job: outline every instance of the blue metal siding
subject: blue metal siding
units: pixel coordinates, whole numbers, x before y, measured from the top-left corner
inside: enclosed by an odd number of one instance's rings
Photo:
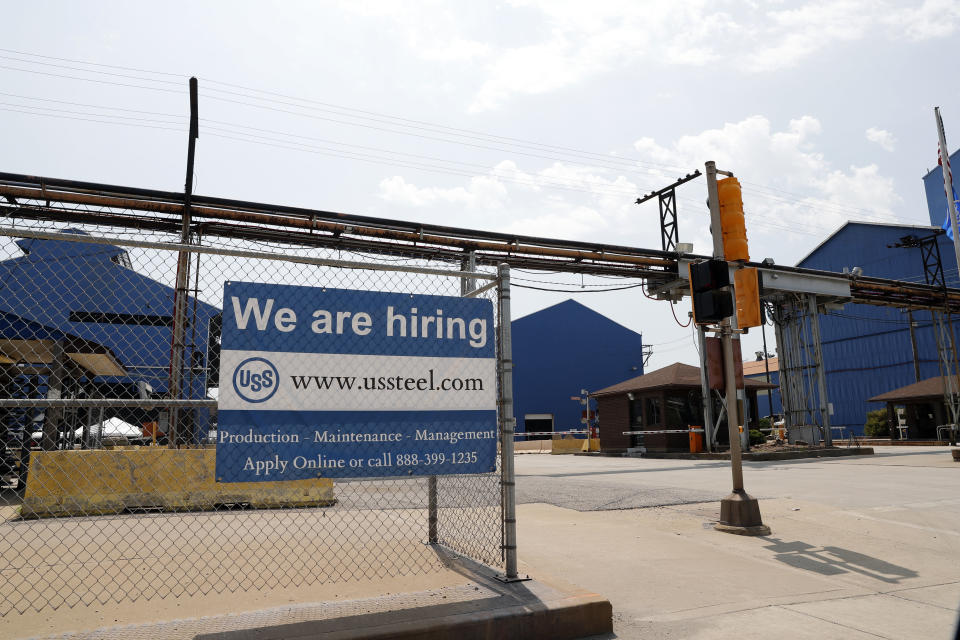
[[[581,405],[570,399],[584,389],[594,391],[643,374],[642,336],[573,300],[568,300],[518,319],[512,323],[514,370],[514,398],[518,432],[524,431],[523,417],[527,414],[554,414],[554,430],[580,429]]]
[[[885,407],[882,403],[869,403],[867,398],[915,382],[914,363],[910,340],[908,315],[899,309],[866,305],[847,304],[842,311],[820,315],[820,322],[827,379],[828,397],[834,408],[831,424],[862,433],[867,411]],[[904,235],[929,236],[934,230],[924,227],[849,223],[797,266],[840,272],[845,267],[862,266],[864,275],[924,282],[923,262],[918,248],[887,248]],[[935,336],[929,312],[918,311],[913,313],[921,379],[940,375]],[[951,242],[942,236],[938,240],[949,287],[957,285],[956,263]]]
[[[941,168],[937,166],[923,177],[923,181],[931,224],[935,226],[940,227],[946,219],[946,197],[944,189],[944,182]],[[960,178],[957,173],[960,169],[960,149],[950,155],[950,163],[953,175],[953,186],[960,195]]]
[[[175,290],[112,261],[125,251],[116,246],[45,240],[22,240],[17,243],[28,255],[0,262],[0,312],[86,339],[110,348],[130,374],[129,379],[148,382],[157,393],[166,392],[171,348],[171,327],[107,324],[69,321],[71,312],[100,312],[171,316]],[[188,319],[197,323],[197,345],[186,348],[186,362],[191,362],[194,350],[199,351],[205,364],[209,321],[219,313],[219,308],[197,301],[194,319],[194,299],[188,298]],[[185,392],[186,397],[203,397],[205,389],[201,379],[196,387]],[[192,327],[188,325],[187,335],[192,336]]]
[[[758,413],[761,418],[771,414],[771,405],[768,401],[765,390],[759,390],[757,399],[758,405]],[[772,413],[775,415],[782,414],[783,410],[779,388],[769,390],[772,401]],[[767,376],[765,371],[760,373],[746,376],[746,378],[760,381],[767,382]],[[779,371],[771,371],[769,375],[769,383],[779,385]]]

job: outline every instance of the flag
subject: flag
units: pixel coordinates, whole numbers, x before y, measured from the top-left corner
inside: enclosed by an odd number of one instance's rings
[[[946,232],[947,237],[951,240],[954,238],[951,223],[949,216],[950,207],[950,203],[947,203],[947,213],[941,226]],[[953,189],[953,208],[957,217],[958,227],[960,227],[960,200],[955,189]]]
[[[958,227],[960,227],[960,200],[954,187],[953,189],[953,179],[952,172],[949,161],[949,154],[938,145],[938,166],[941,167],[944,174],[946,184],[949,184],[952,192],[952,202],[948,197],[947,210],[941,228],[945,230],[947,236],[950,240],[954,240],[953,230],[950,218],[950,211],[954,211],[957,217]],[[943,137],[943,129],[942,122],[939,117],[939,113],[937,113],[938,126],[940,130],[941,137]]]

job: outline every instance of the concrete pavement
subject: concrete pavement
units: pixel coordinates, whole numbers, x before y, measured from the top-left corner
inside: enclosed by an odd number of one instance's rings
[[[720,533],[711,528],[719,514],[719,500],[730,491],[730,469],[727,461],[660,460],[527,454],[517,456],[521,572],[549,584],[571,583],[612,601],[615,633],[605,638],[953,638],[960,598],[960,470],[946,447],[879,449],[873,457],[744,463],[747,491],[759,497],[770,537],[748,538]],[[318,581],[303,587],[239,589],[177,598],[172,596],[12,615],[0,619],[0,637],[48,636],[82,638],[193,637],[196,633],[271,626],[452,602],[469,602],[496,597],[488,587],[439,563],[420,574],[375,579]],[[261,554],[280,548],[299,551],[304,532],[293,526],[287,533],[257,526],[257,534],[232,553]],[[389,513],[363,510],[347,513],[425,521],[421,504]],[[172,518],[237,518],[248,523],[278,516],[263,512],[180,515]],[[391,557],[430,553],[420,540],[392,541]],[[81,521],[36,521],[22,523],[23,533],[41,534],[48,527],[82,527]],[[337,554],[356,553],[355,563],[380,554],[373,541],[349,550],[336,541]],[[163,570],[144,558],[144,585],[149,572]],[[299,511],[282,513],[296,526]],[[142,519],[130,516],[131,528]]]
[[[945,448],[931,447],[908,451],[879,449],[876,457],[806,461],[745,463],[747,492],[762,498],[761,510],[773,534],[762,538],[734,536],[714,531],[720,500],[730,489],[729,465],[694,461],[536,456],[518,457],[520,552],[524,570],[535,576],[555,575],[606,596],[614,606],[615,638],[954,638],[960,594],[960,467]]]

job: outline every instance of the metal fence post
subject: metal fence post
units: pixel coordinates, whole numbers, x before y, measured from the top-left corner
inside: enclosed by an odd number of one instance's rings
[[[815,294],[811,294],[808,299],[808,310],[811,327],[814,349],[819,401],[819,407],[821,415],[821,422],[823,429],[823,440],[826,447],[832,447],[832,430],[830,422],[827,388],[822,350],[821,336],[819,323],[817,302]]]
[[[517,564],[516,508],[514,453],[515,417],[514,419],[512,389],[513,384],[512,371],[513,367],[510,302],[510,274],[509,265],[501,263],[498,267],[499,282],[500,350],[500,409],[502,442],[501,447],[501,482],[503,489],[503,508],[505,567],[504,581],[519,580]]]
[[[702,325],[696,325],[697,337],[700,360],[701,398],[703,409],[704,431],[704,439],[705,447],[707,452],[712,452],[713,446],[712,442],[714,429],[714,423],[712,394],[707,375],[707,364],[705,334],[704,329]]]

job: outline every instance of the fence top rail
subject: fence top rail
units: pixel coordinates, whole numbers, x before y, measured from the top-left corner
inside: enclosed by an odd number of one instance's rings
[[[13,408],[142,408],[146,409],[163,408],[200,408],[217,409],[218,401],[210,398],[182,399],[149,398],[145,399],[135,398],[65,398],[53,399],[39,398],[35,399],[27,398],[0,398],[0,408],[4,409]]]
[[[497,281],[498,275],[487,273],[369,262],[327,259],[296,255],[214,247],[188,244],[136,240],[127,238],[94,236],[57,232],[48,232],[4,226],[0,226],[0,237],[28,238],[154,249],[168,251],[178,251],[235,257],[279,261],[340,268],[403,272],[450,277]]]

